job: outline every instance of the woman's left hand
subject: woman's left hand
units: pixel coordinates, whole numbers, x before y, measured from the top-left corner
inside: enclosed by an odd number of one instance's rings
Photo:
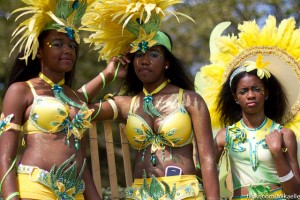
[[[105,68],[103,72],[106,74],[110,74],[113,78],[125,78],[125,77],[127,73],[127,66],[129,62],[130,64],[130,60],[127,56],[123,55],[119,55],[121,56],[111,58],[111,59],[108,64],[106,68]]]
[[[265,141],[268,146],[269,149],[273,156],[274,155],[278,155],[278,153],[281,153],[282,155],[282,148],[284,147],[283,142],[283,132],[277,130],[273,130],[271,133],[266,136]]]

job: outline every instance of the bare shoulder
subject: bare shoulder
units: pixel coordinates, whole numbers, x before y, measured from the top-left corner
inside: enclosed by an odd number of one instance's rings
[[[226,128],[222,128],[217,134],[215,138],[215,140],[217,144],[218,147],[224,147],[226,142],[226,130],[227,130]]]
[[[30,88],[27,84],[26,82],[18,82],[13,84],[8,88],[3,101],[3,111],[4,115],[13,114],[14,114],[15,118],[15,123],[19,123],[22,121],[22,117],[24,112],[28,106],[29,105],[30,105],[33,100],[33,96],[32,96]]]
[[[16,82],[11,85],[6,92],[4,99],[4,100],[3,104],[12,102],[16,101],[21,102],[25,100],[28,101],[29,98],[32,97],[31,91],[30,88],[26,82]]]
[[[296,136],[294,132],[290,129],[288,128],[284,128],[284,126],[281,130],[282,134],[283,132],[283,137],[285,141],[289,140],[290,141],[296,141]]]
[[[130,105],[132,98],[131,96],[115,96],[114,99],[118,107],[126,107],[127,103],[128,104]]]
[[[186,106],[192,106],[204,104],[206,105],[204,100],[201,95],[194,91],[186,90],[184,90],[184,92],[183,99]]]
[[[26,92],[30,91],[30,88],[26,82],[15,82],[17,83],[13,83],[8,89],[6,93],[6,94],[9,93],[15,93],[16,95],[21,94],[28,93]]]

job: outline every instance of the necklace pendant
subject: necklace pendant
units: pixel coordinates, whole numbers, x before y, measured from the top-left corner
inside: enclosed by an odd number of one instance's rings
[[[69,138],[66,137],[65,139],[65,143],[69,148],[70,146],[70,142]]]
[[[78,151],[80,147],[80,142],[76,137],[75,139],[75,144],[74,145],[76,150]]]
[[[155,153],[151,153],[150,158],[150,160],[153,166],[155,167],[157,164],[157,159]]]

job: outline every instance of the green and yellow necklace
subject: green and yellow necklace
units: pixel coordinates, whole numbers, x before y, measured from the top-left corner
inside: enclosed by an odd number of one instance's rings
[[[150,93],[144,88],[143,87],[143,92],[145,95],[144,99],[143,100],[143,109],[145,112],[147,114],[153,118],[154,116],[159,117],[161,117],[160,113],[156,110],[153,104],[153,95],[159,92],[164,88],[165,88],[168,83],[168,80],[166,80],[153,91]]]
[[[63,89],[61,86],[62,85],[65,83],[65,80],[63,79],[56,84],[55,84],[47,77],[42,73],[40,71],[39,76],[40,78],[50,85],[55,97],[64,103],[66,103],[71,106],[82,110],[83,106],[75,102],[68,97],[64,94]]]

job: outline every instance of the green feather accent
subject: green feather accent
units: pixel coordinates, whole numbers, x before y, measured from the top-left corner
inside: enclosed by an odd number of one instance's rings
[[[143,104],[143,108],[146,114],[147,114],[153,118],[153,114],[154,115],[157,117],[161,117],[160,113],[156,110],[153,104],[153,99],[152,95],[146,95],[148,96],[144,97]]]
[[[176,191],[176,184],[173,184],[172,191],[170,189],[169,185],[163,181],[162,182],[158,181],[156,177],[154,176],[151,177],[151,180],[149,186],[147,183],[147,179],[146,174],[144,169],[144,178],[142,187],[140,188],[141,200],[147,200],[150,198],[154,200],[158,200],[163,197],[166,199],[171,199],[169,200],[175,199]]]
[[[64,162],[55,170],[56,166],[54,165],[51,169],[49,173],[49,179],[50,183],[42,183],[46,185],[49,185],[50,187],[55,193],[57,197],[68,200],[73,200],[75,195],[84,190],[84,183],[82,180],[82,175],[86,164],[85,159],[83,165],[80,172],[77,177],[76,161],[71,164],[71,161],[75,158],[75,154],[68,159]],[[58,184],[57,186],[58,182],[59,182],[64,185],[65,189],[64,191],[59,191]],[[71,188],[75,189],[73,193],[71,194],[67,193],[70,188],[71,190]],[[66,167],[69,166],[68,168]]]

